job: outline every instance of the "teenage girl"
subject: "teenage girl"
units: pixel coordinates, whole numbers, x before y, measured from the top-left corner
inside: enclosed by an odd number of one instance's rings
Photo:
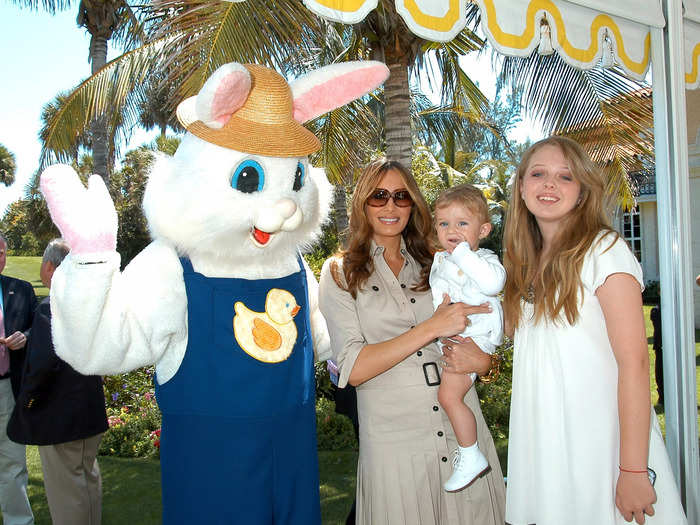
[[[604,178],[583,149],[573,140],[555,136],[537,142],[524,154],[514,182],[505,233],[504,265],[507,273],[503,304],[507,331],[514,331],[513,385],[510,424],[506,521],[512,525],[609,525],[629,522],[673,525],[686,523],[660,430],[650,402],[649,364],[641,297],[643,282],[640,265],[626,244],[610,226],[604,211]]]

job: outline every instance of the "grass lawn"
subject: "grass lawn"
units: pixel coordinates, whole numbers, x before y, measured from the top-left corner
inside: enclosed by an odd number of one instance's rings
[[[158,460],[144,459],[127,459],[101,456],[99,461],[103,477],[103,525],[133,524],[147,525],[160,523],[160,466]],[[319,452],[321,506],[323,523],[327,525],[343,525],[347,514],[354,497],[357,451]],[[37,525],[51,525],[44,489],[40,462],[36,447],[28,447],[29,485],[29,494]],[[32,282],[38,296],[47,296],[48,292],[39,279],[40,257],[8,257],[5,274]],[[652,399],[663,430],[665,421],[663,407],[656,404],[658,400],[654,371],[655,355],[651,346],[653,330],[649,318],[650,306],[643,306],[649,346]],[[507,446],[507,440],[497,443],[499,457],[504,465]],[[696,330],[695,337],[696,364],[700,365],[700,330]],[[700,398],[700,366],[696,366],[696,377],[698,388],[698,398]]]
[[[5,269],[2,274],[21,279],[30,282],[33,286],[39,300],[44,297],[48,296],[49,292],[47,288],[43,285],[39,276],[39,271],[41,263],[41,257],[33,256],[8,256]]]

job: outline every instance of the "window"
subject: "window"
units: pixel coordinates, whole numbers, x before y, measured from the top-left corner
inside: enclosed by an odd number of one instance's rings
[[[622,231],[623,237],[628,243],[637,259],[641,262],[641,246],[642,242],[641,235],[641,225],[639,209],[636,207],[628,211],[623,213],[623,220]]]

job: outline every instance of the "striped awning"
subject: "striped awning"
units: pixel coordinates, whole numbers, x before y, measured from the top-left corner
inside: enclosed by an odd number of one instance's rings
[[[600,65],[607,66],[618,65],[632,78],[643,79],[650,65],[650,27],[663,27],[665,23],[659,0],[471,0],[480,8],[483,29],[490,43],[502,54],[513,56],[528,56],[536,50],[543,54],[556,52],[572,66],[587,69]],[[465,2],[461,0],[395,0],[396,9],[412,32],[424,39],[436,41],[449,41],[466,26]],[[350,24],[363,20],[377,5],[377,0],[304,0],[305,5],[313,12],[330,20]],[[697,64],[700,53],[700,0],[685,1],[687,82],[689,87],[697,87],[700,77]]]

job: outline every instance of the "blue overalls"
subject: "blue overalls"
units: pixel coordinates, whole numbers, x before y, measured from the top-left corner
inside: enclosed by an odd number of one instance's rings
[[[209,278],[194,271],[189,260],[182,258],[188,305],[188,345],[182,364],[174,377],[156,389],[157,400],[162,412],[161,463],[163,523],[167,525],[180,524],[312,525],[321,523],[316,434],[313,352],[309,318],[306,276],[300,259],[300,271],[284,278],[260,280]],[[289,291],[301,308],[294,320],[298,335],[291,354],[285,361],[266,363],[250,356],[238,346],[233,330],[234,303],[241,301],[254,312],[265,312],[265,296],[272,287]]]

